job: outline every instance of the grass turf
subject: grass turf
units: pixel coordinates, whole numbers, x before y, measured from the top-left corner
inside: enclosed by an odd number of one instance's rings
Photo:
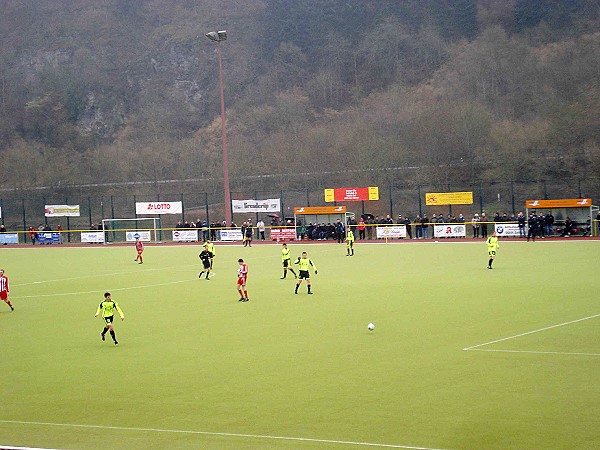
[[[471,449],[544,448],[600,448],[600,316],[483,346],[468,352],[462,349],[598,314],[598,241],[592,242],[502,242],[493,270],[486,270],[487,252],[484,243],[435,243],[356,245],[356,256],[347,258],[344,245],[290,245],[294,256],[306,248],[320,270],[312,279],[315,295],[307,296],[304,284],[294,296],[294,279],[281,280],[280,246],[217,246],[214,277],[209,281],[197,279],[199,246],[146,246],[144,265],[135,265],[133,247],[1,249],[2,263],[10,280],[15,313],[0,303],[1,358],[0,445],[70,448],[273,448],[292,449],[361,448],[349,442],[433,448]],[[126,313],[126,321],[115,323],[119,346],[99,340],[103,322],[93,315],[105,289],[110,291]],[[235,287],[238,257],[243,257],[249,265],[249,303],[239,303]],[[375,322],[375,332],[367,331],[368,322]],[[272,437],[304,438],[313,440],[276,439]]]

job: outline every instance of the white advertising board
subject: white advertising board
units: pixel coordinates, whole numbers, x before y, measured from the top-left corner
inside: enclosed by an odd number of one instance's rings
[[[185,230],[180,229],[172,231],[172,240],[176,242],[193,242],[198,241],[198,229],[193,229]]]
[[[136,202],[136,214],[140,215],[157,214],[182,214],[183,207],[181,200],[176,202]]]
[[[44,212],[46,217],[65,217],[63,216],[80,217],[80,205],[45,205]]]
[[[81,232],[81,242],[84,243],[103,243],[105,242],[104,233],[103,231],[94,232],[92,231],[90,232]]]
[[[386,239],[384,238],[393,239],[406,238],[406,225],[400,225],[398,226],[378,226],[376,229],[377,235],[377,239]]]
[[[151,231],[149,230],[129,230],[131,231],[126,231],[126,241],[129,242],[134,242],[138,237],[141,241],[146,242],[150,242],[151,240]]]
[[[243,237],[240,229],[221,229],[220,231],[221,241],[242,241]]]
[[[518,237],[520,236],[518,224],[508,223],[497,223],[493,226],[495,227],[495,231],[499,237],[509,236],[510,237]],[[525,228],[523,232],[526,232]]]
[[[255,200],[232,200],[232,207],[233,213],[249,213],[272,212],[280,212],[281,208],[281,202],[279,198],[275,199]]]
[[[466,237],[466,226],[463,224],[443,224],[439,225],[434,225],[434,237],[444,238],[445,237]]]

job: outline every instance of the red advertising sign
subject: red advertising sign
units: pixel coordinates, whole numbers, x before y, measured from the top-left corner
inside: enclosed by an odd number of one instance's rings
[[[296,240],[296,232],[294,227],[290,227],[288,228],[272,228],[270,231],[270,235],[271,239],[280,242],[284,240]]]
[[[349,201],[378,200],[379,198],[378,187],[364,187],[360,188],[345,188],[325,189],[325,202],[344,201]]]

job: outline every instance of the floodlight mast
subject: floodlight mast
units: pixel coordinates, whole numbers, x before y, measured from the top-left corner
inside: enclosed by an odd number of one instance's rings
[[[219,79],[221,111],[221,123],[223,155],[223,168],[224,190],[225,218],[226,226],[230,226],[232,223],[231,202],[231,197],[229,185],[228,154],[226,131],[226,118],[224,98],[224,93],[222,69],[222,59],[220,43],[228,38],[226,30],[221,30],[216,32],[212,31],[207,33],[206,37],[212,41],[217,43],[217,49],[219,69]]]

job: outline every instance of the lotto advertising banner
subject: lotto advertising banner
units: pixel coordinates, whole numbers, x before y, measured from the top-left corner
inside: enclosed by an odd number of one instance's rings
[[[448,205],[459,204],[468,205],[473,204],[473,192],[444,192],[442,193],[426,193],[425,195],[426,205],[430,205],[434,206],[441,205]]]
[[[126,231],[126,241],[129,242],[134,242],[138,237],[140,241],[146,242],[150,242],[151,240],[151,231],[149,230],[133,230],[129,231]]]
[[[379,226],[376,228],[377,234],[377,239],[397,239],[406,237],[406,226],[403,225],[399,226]]]
[[[80,205],[45,205],[44,213],[46,217],[62,217],[66,216],[73,217],[80,217]]]
[[[104,232],[99,231],[101,232],[81,232],[81,242],[84,243],[105,243]]]
[[[240,229],[221,229],[220,231],[221,241],[242,241],[243,239],[242,233]]]
[[[501,224],[497,223],[495,225],[495,231],[499,237],[518,237],[520,236],[518,224],[504,223]]]
[[[136,202],[136,214],[141,215],[146,215],[150,214],[154,215],[159,214],[182,214],[183,208],[181,200],[176,202]]]
[[[532,209],[569,208],[575,208],[592,207],[592,199],[588,198],[583,198],[581,199],[565,199],[543,200],[526,200],[526,208]]]
[[[445,237],[466,237],[466,227],[463,223],[459,225],[434,225],[434,237],[444,238]]]
[[[296,240],[296,235],[295,228],[272,228],[270,231],[270,235],[271,239],[276,241],[289,240]]]
[[[280,212],[281,208],[281,202],[279,198],[275,199],[257,200],[232,200],[232,207],[233,213],[249,213],[272,212]]]
[[[325,202],[344,201],[360,201],[379,200],[379,196],[378,187],[362,187],[360,188],[342,188],[326,189],[324,190],[325,198]]]
[[[176,242],[193,242],[198,241],[198,229],[189,230],[174,230],[172,233],[172,240]]]

